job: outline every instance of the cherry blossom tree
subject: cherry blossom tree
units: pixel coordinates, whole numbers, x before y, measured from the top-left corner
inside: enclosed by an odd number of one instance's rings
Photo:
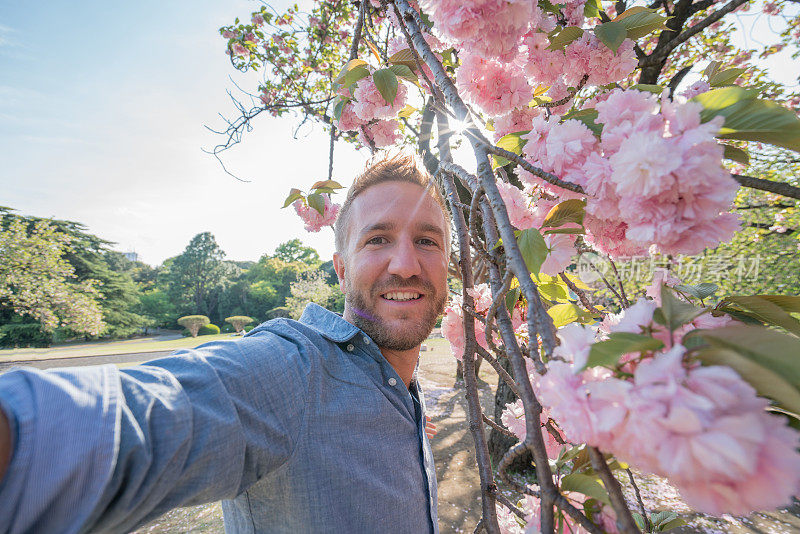
[[[785,505],[800,489],[799,419],[800,415],[800,320],[800,297],[785,295],[717,295],[716,284],[687,284],[668,271],[660,272],[640,298],[625,289],[614,262],[636,255],[696,254],[730,241],[742,224],[732,205],[743,188],[779,196],[790,211],[775,219],[773,231],[788,231],[800,189],[787,174],[774,176],[749,160],[796,159],[800,147],[799,92],[770,78],[757,60],[783,53],[798,57],[799,8],[788,0],[760,4],[760,14],[778,29],[760,51],[734,47],[731,36],[736,17],[754,7],[745,0],[657,0],[650,4],[572,0],[556,4],[546,0],[344,0],[311,3],[307,12],[293,6],[281,14],[265,4],[244,23],[238,20],[220,30],[235,69],[263,71],[263,81],[225,130],[215,156],[239,141],[258,115],[290,113],[325,124],[331,139],[328,176],[305,192],[294,188],[286,199],[312,232],[333,223],[338,209],[330,197],[342,187],[332,179],[335,141],[352,142],[373,152],[387,146],[413,146],[447,195],[458,243],[453,263],[464,290],[448,304],[441,328],[463,366],[469,418],[481,483],[482,518],[475,532],[656,532],[679,525],[676,514],[649,512],[641,499],[627,503],[618,480],[623,477],[636,488],[635,472],[666,476],[690,506],[707,514],[742,514]],[[478,400],[474,367],[483,359],[494,368],[513,399],[498,417],[484,414]],[[572,269],[576,257],[592,253],[608,262],[615,277],[599,273],[614,301],[600,301]],[[487,429],[516,440],[493,469],[486,437]],[[536,484],[521,479],[508,468],[525,456],[532,458]],[[471,149],[470,163],[457,161],[455,147]],[[500,492],[500,485],[517,491],[516,502]]]

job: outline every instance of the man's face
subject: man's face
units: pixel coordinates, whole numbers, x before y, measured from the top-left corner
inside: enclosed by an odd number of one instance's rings
[[[447,297],[446,282],[448,261],[445,225],[446,221],[439,205],[421,186],[404,182],[385,182],[365,189],[352,203],[347,224],[345,254],[334,254],[334,263],[346,300],[344,318],[362,329],[382,348],[393,350],[409,350],[415,348],[428,336],[444,306]]]

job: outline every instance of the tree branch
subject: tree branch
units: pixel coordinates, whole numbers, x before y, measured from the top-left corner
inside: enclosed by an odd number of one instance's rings
[[[749,0],[733,0],[690,28],[684,31],[669,41],[657,51],[650,55],[647,59],[640,63],[641,67],[651,66],[656,65],[664,60],[672,50],[689,39],[734,10]]]
[[[761,190],[796,199],[800,199],[800,187],[796,187],[782,182],[778,182],[754,177],[735,174],[731,174],[731,177],[744,187]]]

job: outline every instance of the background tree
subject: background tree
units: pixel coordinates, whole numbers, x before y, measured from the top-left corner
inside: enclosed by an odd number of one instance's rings
[[[309,270],[302,273],[297,281],[290,284],[290,295],[286,300],[286,306],[293,318],[299,319],[307,304],[312,302],[324,307],[327,307],[334,298],[337,288],[328,284],[326,273],[315,270]]]
[[[315,249],[303,245],[300,239],[296,238],[283,243],[276,247],[273,257],[281,260],[287,263],[296,262],[300,262],[312,265],[316,264],[320,262],[319,255]]]
[[[16,314],[39,323],[43,330],[51,331],[60,326],[69,328],[76,332],[98,335],[104,327],[101,308],[98,302],[100,295],[93,280],[77,280],[74,267],[64,258],[72,239],[46,220],[31,220],[5,212],[0,215],[0,307],[7,323]]]
[[[164,262],[165,270],[164,277],[171,297],[182,303],[182,309],[186,309],[198,315],[216,316],[220,294],[227,280],[231,274],[231,268],[223,261],[225,254],[218,245],[213,235],[209,232],[203,232],[193,237],[183,253]]]

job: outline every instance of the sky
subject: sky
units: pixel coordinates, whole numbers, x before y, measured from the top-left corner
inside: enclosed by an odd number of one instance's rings
[[[219,114],[236,115],[226,91],[235,89],[234,81],[244,88],[256,88],[257,77],[240,74],[231,67],[218,28],[238,17],[246,19],[259,4],[244,0],[224,0],[111,2],[51,0],[39,3],[0,0],[0,205],[14,208],[21,214],[79,221],[95,234],[114,243],[115,250],[138,252],[140,259],[154,266],[181,252],[196,233],[211,231],[230,260],[256,260],[283,242],[296,237],[317,249],[325,260],[333,253],[333,232],[327,228],[316,234],[307,233],[291,208],[280,209],[290,188],[308,189],[315,181],[327,178],[328,137],[319,125],[308,124],[293,138],[297,118],[258,117],[242,143],[221,155],[229,170],[250,182],[239,181],[226,174],[217,160],[201,151],[218,143],[221,138],[204,128],[224,126]],[[334,178],[347,187],[362,167],[369,154],[338,143],[335,156]],[[752,46],[768,29],[765,16],[741,15],[740,43]],[[773,74],[784,82],[796,83],[796,63],[776,56]],[[286,1],[272,3],[282,11]]]
[[[333,251],[333,232],[327,228],[316,234],[307,233],[291,208],[280,209],[291,186],[307,190],[315,181],[328,178],[328,137],[319,125],[307,125],[293,138],[297,118],[259,117],[243,143],[222,155],[228,169],[248,182],[239,181],[226,174],[218,162],[200,149],[212,147],[221,139],[204,128],[224,126],[218,114],[235,115],[226,91],[235,89],[233,81],[254,89],[258,79],[238,74],[230,65],[218,28],[256,9],[257,3],[241,0],[177,2],[114,2],[53,0],[40,3],[0,1],[0,205],[14,208],[21,214],[80,221],[94,234],[116,243],[114,250],[138,252],[140,259],[154,266],[181,252],[196,233],[211,231],[230,260],[255,260],[285,241],[298,237],[329,260]],[[335,152],[334,179],[348,186],[369,155],[339,143]]]

